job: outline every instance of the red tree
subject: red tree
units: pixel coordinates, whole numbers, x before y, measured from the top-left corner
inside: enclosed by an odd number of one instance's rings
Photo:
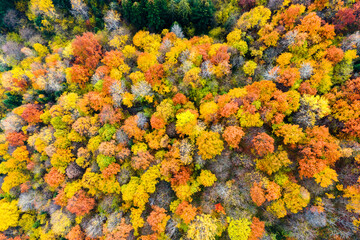
[[[83,65],[90,69],[94,69],[100,61],[102,52],[101,47],[101,46],[98,41],[95,37],[93,33],[89,32],[88,32],[86,33],[85,33],[81,36],[77,36],[77,38],[73,41],[72,45],[73,49],[73,53],[75,57],[75,62],[79,64]]]
[[[6,134],[6,140],[8,141],[11,146],[21,146],[25,144],[23,143],[27,140],[27,136],[22,132],[10,132]]]
[[[93,198],[87,197],[85,191],[81,190],[80,191],[76,193],[73,197],[69,199],[68,203],[67,208],[70,212],[75,214],[78,216],[80,216],[84,215],[88,213],[93,209],[95,205],[95,201]]]
[[[265,133],[259,133],[252,141],[252,143],[255,149],[256,153],[257,154],[261,157],[262,157],[270,153],[274,152],[274,140],[272,137]]]
[[[40,115],[44,112],[40,110],[39,111],[39,107],[33,104],[28,104],[25,109],[21,115],[22,118],[29,123],[35,124],[41,122]]]

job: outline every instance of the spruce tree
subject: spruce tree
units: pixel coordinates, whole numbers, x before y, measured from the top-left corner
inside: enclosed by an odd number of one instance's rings
[[[214,15],[215,9],[211,1],[212,0],[193,0],[193,5],[191,17],[191,21],[194,25],[196,30],[196,33],[199,34],[205,33],[213,26],[215,22]]]
[[[181,0],[178,5],[178,10],[179,22],[183,25],[188,25],[190,21],[190,16],[192,12],[192,10],[188,1],[189,0]]]

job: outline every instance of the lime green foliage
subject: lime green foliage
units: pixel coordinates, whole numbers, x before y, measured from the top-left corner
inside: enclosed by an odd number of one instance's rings
[[[236,220],[232,219],[229,224],[228,231],[229,236],[231,240],[247,240],[251,232],[251,228],[250,227],[251,223],[252,222],[245,218],[243,218]]]

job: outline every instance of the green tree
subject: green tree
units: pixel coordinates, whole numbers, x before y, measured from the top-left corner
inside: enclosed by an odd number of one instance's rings
[[[215,21],[214,16],[215,8],[211,0],[203,0],[205,1],[199,0],[193,0],[193,4],[191,17],[191,21],[194,25],[196,29],[197,34],[205,33],[214,25]]]
[[[177,12],[179,18],[179,22],[184,25],[188,25],[190,21],[191,9],[190,5],[188,1],[189,0],[181,0],[178,5]]]
[[[3,99],[3,103],[7,108],[12,109],[13,109],[21,105],[22,103],[23,98],[22,95],[14,95],[9,92],[8,92],[4,94],[8,97],[4,100]]]
[[[158,32],[165,28],[167,17],[168,11],[167,4],[166,0],[155,0],[151,1],[147,1],[146,5],[147,17],[148,27],[151,32]]]

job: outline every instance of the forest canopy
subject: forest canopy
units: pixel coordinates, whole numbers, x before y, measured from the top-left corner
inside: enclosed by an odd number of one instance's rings
[[[88,239],[108,240],[115,239],[166,240],[170,239],[209,240],[265,240],[360,239],[360,1],[314,0],[138,0],[8,0],[0,5],[0,240],[51,239],[83,240]]]

